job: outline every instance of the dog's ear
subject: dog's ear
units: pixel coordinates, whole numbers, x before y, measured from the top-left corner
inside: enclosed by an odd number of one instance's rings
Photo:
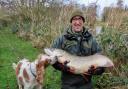
[[[44,74],[44,64],[45,66],[44,62],[40,62],[40,60],[36,65],[36,72],[37,74],[36,79],[38,83],[42,84],[43,80],[43,77],[42,77]]]
[[[15,70],[16,74],[16,76],[18,76],[20,69],[22,65],[22,63],[19,63],[16,68]]]

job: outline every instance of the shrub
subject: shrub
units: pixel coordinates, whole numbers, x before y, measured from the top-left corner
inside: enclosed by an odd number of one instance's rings
[[[102,47],[104,52],[105,53],[109,56],[113,58],[114,59],[118,59],[123,62],[124,62],[128,61],[127,59],[128,57],[128,44],[127,46],[128,42],[127,39],[128,41],[128,34],[123,33],[120,31],[114,29],[108,28],[103,28],[101,34],[98,36],[98,40]]]

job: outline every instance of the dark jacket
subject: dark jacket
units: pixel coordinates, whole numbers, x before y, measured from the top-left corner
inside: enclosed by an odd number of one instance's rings
[[[94,38],[93,37],[88,31],[89,30],[83,27],[83,31],[82,32],[78,32],[78,33],[72,31],[71,28],[68,28],[65,33],[54,41],[52,47],[55,48],[59,48],[64,50],[72,54],[72,55],[85,56],[92,55],[96,53],[101,52],[101,49]],[[68,69],[60,64],[60,62],[59,64],[58,62],[53,65],[54,68],[62,71],[62,89],[92,89],[90,88],[85,88],[88,86],[84,86],[87,84],[91,85],[89,86],[88,87],[92,87],[91,84],[91,77],[92,77],[91,75],[87,76],[88,75],[81,76],[83,75],[78,75],[70,73]],[[96,70],[92,72],[91,70],[91,72],[89,71],[92,75],[95,74],[102,74],[104,72],[104,68],[97,68]],[[75,88],[72,88],[73,87]],[[81,88],[82,87],[84,88]]]

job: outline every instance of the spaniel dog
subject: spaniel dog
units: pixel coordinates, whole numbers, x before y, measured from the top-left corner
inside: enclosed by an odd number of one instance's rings
[[[38,89],[42,89],[43,85],[42,86],[43,82],[44,71],[46,67],[46,66],[50,63],[49,56],[44,55],[40,54],[36,60],[32,62],[31,62],[27,59],[25,58],[18,62],[17,64],[13,63],[13,68],[15,71],[16,75],[19,88],[20,89],[34,89],[32,88],[36,89],[34,88]]]

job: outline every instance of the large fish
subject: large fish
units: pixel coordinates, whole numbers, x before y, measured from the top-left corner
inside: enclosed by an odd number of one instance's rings
[[[77,74],[83,74],[87,72],[91,66],[94,66],[95,68],[100,67],[113,67],[114,65],[112,61],[107,57],[103,55],[99,54],[95,54],[90,56],[80,56],[72,55],[69,53],[63,50],[54,48],[45,48],[44,50],[46,54],[50,56],[51,60],[52,65],[53,64],[57,61],[64,64],[65,62],[69,62],[65,65],[68,67],[74,69],[74,73]]]

